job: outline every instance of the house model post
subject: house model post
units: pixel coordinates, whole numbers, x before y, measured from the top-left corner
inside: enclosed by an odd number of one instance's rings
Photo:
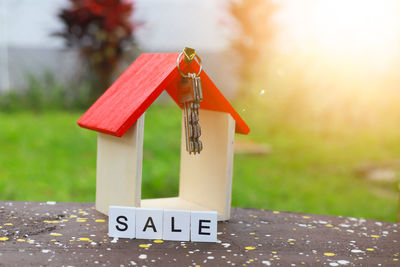
[[[200,154],[190,155],[186,150],[184,127],[184,123],[182,118],[179,195],[176,197],[141,200],[143,145],[145,111],[158,97],[165,90],[182,109],[178,101],[178,86],[181,76],[177,68],[178,53],[160,53],[158,54],[142,54],[88,110],[78,121],[79,126],[98,132],[96,189],[96,209],[107,215],[109,205],[194,210],[214,210],[218,212],[218,220],[228,220],[230,216],[233,161],[234,151],[233,147],[235,133],[247,134],[249,130],[247,125],[220,92],[205,72],[201,72],[200,77],[202,82],[203,100],[200,104],[199,119],[202,130],[201,139],[203,143],[203,149]],[[199,67],[196,61],[186,65],[182,60],[181,67],[184,72],[197,72]]]

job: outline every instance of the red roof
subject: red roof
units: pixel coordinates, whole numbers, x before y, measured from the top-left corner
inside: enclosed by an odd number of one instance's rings
[[[177,61],[178,53],[155,53],[153,54],[143,54],[136,59],[130,66],[111,86],[81,117],[78,121],[78,125],[85,128],[120,137],[127,131],[146,110],[158,97],[165,89],[178,105],[182,108],[177,99],[177,85],[180,80],[181,76],[177,68]],[[202,82],[203,100],[200,104],[200,108],[210,110],[230,113],[233,118],[236,122],[236,133],[246,134],[249,132],[249,128],[243,120],[217,88],[208,76],[203,69],[200,76]],[[188,65],[181,60],[181,68],[185,73],[190,72],[197,72],[199,65],[194,61]]]

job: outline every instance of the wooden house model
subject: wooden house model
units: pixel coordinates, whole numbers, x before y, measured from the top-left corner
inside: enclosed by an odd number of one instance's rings
[[[189,155],[186,150],[184,133],[182,130],[181,147],[179,191],[178,197],[141,200],[142,166],[142,160],[145,111],[158,97],[165,90],[174,101],[182,108],[178,101],[177,85],[181,78],[177,65],[178,53],[158,53],[154,54],[142,54],[129,67],[94,104],[90,107],[78,121],[79,126],[98,132],[96,192],[96,210],[108,215],[108,209],[110,205],[191,210],[214,210],[218,212],[218,220],[228,220],[230,216],[234,146],[234,133],[248,134],[249,130],[248,126],[216,87],[206,73],[202,71],[200,75],[204,99],[201,103],[199,115],[202,132],[203,151],[197,155]],[[190,64],[186,64],[181,60],[181,69],[186,73],[191,72],[196,73],[200,65],[193,60]]]

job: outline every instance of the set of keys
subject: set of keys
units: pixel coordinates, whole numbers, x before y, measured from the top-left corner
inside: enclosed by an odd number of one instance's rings
[[[178,86],[178,99],[179,103],[183,104],[184,116],[185,135],[186,141],[186,150],[191,154],[199,154],[203,147],[201,140],[199,138],[201,135],[201,128],[199,122],[199,113],[200,103],[203,99],[201,83],[200,77],[194,73],[189,73],[183,76]]]

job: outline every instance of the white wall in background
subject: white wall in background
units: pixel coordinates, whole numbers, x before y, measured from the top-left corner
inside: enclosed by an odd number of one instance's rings
[[[229,34],[227,26],[223,26],[227,16],[223,8],[225,1],[209,0],[141,0],[136,2],[136,11],[134,15],[134,21],[145,23],[139,27],[137,34],[138,43],[148,50],[181,50],[184,46],[188,46],[196,48],[200,50],[217,51],[224,49],[228,44],[228,40]]]
[[[23,88],[26,84],[26,75],[30,74],[39,77],[45,72],[51,71],[59,81],[68,80],[81,70],[77,67],[78,53],[74,50],[65,50],[64,41],[59,37],[52,36],[52,33],[62,30],[62,24],[57,15],[62,8],[69,5],[69,0],[0,0],[0,91],[12,88]],[[230,36],[226,24],[229,18],[224,8],[228,0],[136,0],[132,20],[139,24],[135,37],[142,52],[177,52],[187,45],[196,48],[201,56],[209,73],[217,85],[221,84],[223,88],[233,88],[235,83],[231,77],[232,64],[224,61],[219,52],[228,46]],[[221,62],[226,62],[222,67]]]
[[[5,1],[1,2],[0,3],[0,91],[8,91],[10,88],[10,79],[8,61],[8,52],[6,40],[7,40],[7,22],[6,15],[7,17]]]
[[[1,0],[6,10],[6,21],[8,28],[6,43],[10,46],[14,47],[35,48],[57,48],[62,47],[63,43],[61,39],[51,36],[51,33],[61,29],[62,25],[57,16],[57,14],[62,7],[66,5],[67,1],[62,0]]]
[[[227,27],[223,26],[224,16],[223,5],[226,0],[136,0],[133,20],[142,23],[137,32],[137,40],[144,50],[173,50],[180,49],[186,45],[205,50],[221,50],[227,45]],[[0,44],[5,42],[8,46],[30,48],[63,48],[63,42],[61,38],[54,37],[50,34],[61,29],[62,25],[57,16],[61,8],[68,6],[69,1],[65,0],[0,0],[1,4],[4,8],[6,15],[2,14],[2,21],[6,21],[8,29],[7,35],[0,34]]]

